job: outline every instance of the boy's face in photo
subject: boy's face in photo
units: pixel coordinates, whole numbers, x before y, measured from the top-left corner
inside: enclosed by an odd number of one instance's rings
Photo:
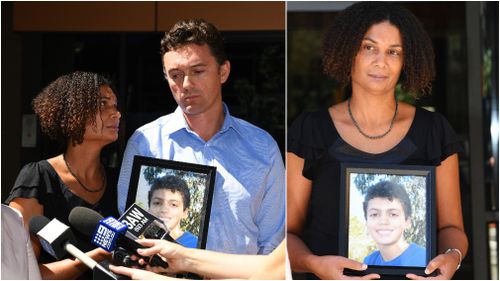
[[[367,229],[370,235],[378,245],[390,246],[404,239],[403,234],[405,229],[411,226],[410,219],[406,219],[402,204],[399,200],[395,198],[391,201],[387,198],[376,197],[368,201],[366,216],[366,223]]]
[[[167,226],[169,230],[173,230],[177,227],[180,227],[180,222],[182,218],[187,218],[188,214],[188,209],[184,210],[183,197],[182,193],[177,191],[173,191],[169,189],[159,189],[153,192],[151,199],[150,207],[149,211],[154,215],[160,218]]]

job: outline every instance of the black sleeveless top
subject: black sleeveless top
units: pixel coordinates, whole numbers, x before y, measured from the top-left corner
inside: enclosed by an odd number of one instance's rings
[[[64,184],[52,166],[45,160],[37,162],[29,163],[22,168],[8,197],[5,203],[8,204],[16,198],[36,198],[40,204],[44,206],[44,211],[43,215],[50,219],[54,218],[71,227],[68,217],[72,209],[78,206],[86,207],[95,210],[105,217],[110,216],[118,218],[116,185],[117,183],[117,172],[110,169],[106,169],[107,179],[107,187],[100,201],[93,205],[88,203],[70,191],[68,187]],[[73,228],[72,231],[75,236],[78,243],[74,245],[84,252],[92,250],[97,247],[90,243],[90,237],[86,237]],[[47,263],[57,261],[42,249],[39,259],[39,263]],[[88,278],[92,279],[92,275],[85,274],[84,278]]]
[[[448,122],[441,114],[430,112],[421,108],[416,108],[415,116],[408,132],[401,142],[391,149],[385,152],[377,154],[366,153],[351,146],[340,137],[329,114],[328,110],[301,114],[293,123],[288,132],[288,152],[291,152],[304,159],[303,176],[312,181],[312,189],[305,223],[303,227],[303,241],[315,255],[337,255],[339,250],[338,239],[339,210],[340,202],[340,166],[341,162],[358,163],[396,164],[437,166],[445,159],[455,153],[461,151],[461,146],[454,131]],[[308,278],[316,278],[311,273]]]

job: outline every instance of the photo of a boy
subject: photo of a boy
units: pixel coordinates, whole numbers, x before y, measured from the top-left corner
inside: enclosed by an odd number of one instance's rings
[[[366,228],[371,238],[375,241],[378,250],[373,252],[364,258],[364,263],[368,265],[393,266],[426,266],[426,249],[423,247],[414,243],[408,243],[404,236],[405,230],[411,228],[411,222],[412,208],[410,199],[404,187],[398,184],[388,181],[381,181],[367,189],[363,205],[364,214],[366,221]]]
[[[188,218],[188,212],[190,205],[190,192],[188,186],[184,180],[176,176],[172,176],[171,175],[155,179],[148,194],[148,202],[149,212],[162,220],[165,224],[170,232],[170,236],[183,246],[191,248],[196,248],[198,243],[198,239],[192,232],[181,230],[181,220]]]

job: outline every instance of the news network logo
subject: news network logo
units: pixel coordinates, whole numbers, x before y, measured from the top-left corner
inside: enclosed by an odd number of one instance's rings
[[[114,250],[117,237],[118,239],[118,234],[123,233],[127,230],[127,226],[112,217],[108,217],[108,218],[101,220],[96,230],[92,239],[92,243],[100,247],[109,252]]]
[[[115,232],[111,231],[113,230],[108,229],[102,225],[99,225],[99,226],[94,237],[92,242],[102,248],[108,251],[112,251],[113,242],[115,237]]]

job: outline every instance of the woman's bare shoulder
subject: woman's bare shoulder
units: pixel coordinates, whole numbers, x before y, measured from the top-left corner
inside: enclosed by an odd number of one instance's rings
[[[347,104],[344,100],[344,102],[338,103],[331,106],[328,111],[329,111],[330,117],[336,122],[343,122],[346,116],[347,112]]]
[[[415,115],[416,109],[416,107],[410,104],[402,102],[399,102],[398,107],[398,117],[399,121],[402,121],[413,120]]]

